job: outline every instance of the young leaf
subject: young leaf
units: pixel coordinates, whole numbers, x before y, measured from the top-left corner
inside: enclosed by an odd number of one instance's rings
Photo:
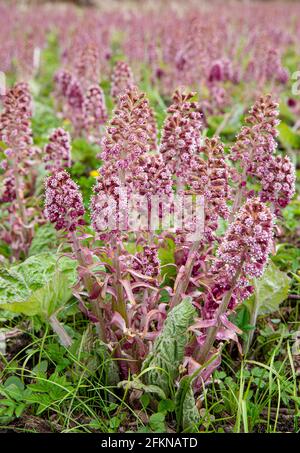
[[[191,297],[186,297],[182,302],[170,311],[167,318],[162,332],[155,342],[152,350],[146,359],[143,364],[142,371],[144,371],[144,378],[148,384],[152,384],[160,387],[168,397],[170,392],[170,388],[177,377],[179,372],[178,368],[184,357],[184,351],[188,338],[188,328],[192,323],[195,314],[195,310],[191,302]]]
[[[177,423],[179,428],[182,427],[184,432],[197,432],[196,428],[200,421],[200,418],[198,410],[196,406],[192,385],[193,379],[189,376],[184,376],[181,380],[178,389],[176,393],[175,402]]]

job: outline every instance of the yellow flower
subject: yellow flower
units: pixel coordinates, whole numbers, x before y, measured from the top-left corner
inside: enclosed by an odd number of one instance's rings
[[[91,177],[95,177],[95,178],[99,176],[99,172],[96,170],[92,170],[91,172],[90,170],[90,175]]]

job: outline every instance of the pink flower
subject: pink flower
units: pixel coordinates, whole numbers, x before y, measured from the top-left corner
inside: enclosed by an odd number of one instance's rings
[[[44,148],[44,154],[45,152],[44,160],[46,169],[51,171],[52,173],[62,168],[69,167],[71,166],[71,142],[69,133],[62,128],[56,128],[53,132],[49,138],[49,142]]]
[[[133,269],[137,271],[141,274],[154,278],[157,278],[160,272],[160,262],[158,256],[158,251],[156,245],[150,246],[144,246],[143,251],[136,254],[134,258],[133,265]]]
[[[216,137],[212,138],[206,138],[203,145],[199,149],[199,154],[193,157],[190,161],[189,181],[188,181],[190,189],[185,192],[204,196],[205,221],[204,224],[204,235],[206,240],[211,241],[215,239],[213,234],[218,227],[218,223],[219,217],[228,219],[229,211],[227,203],[230,197],[229,176],[229,168],[225,160],[224,148],[219,138]]]
[[[62,99],[63,100],[67,95],[67,91],[70,84],[73,78],[72,74],[69,71],[62,69],[56,73],[54,77],[55,87],[55,96]]]
[[[0,117],[0,139],[10,147],[4,152],[9,159],[14,159],[22,166],[26,165],[26,160],[33,156],[33,146],[32,133],[30,123],[32,112],[32,101],[29,90],[28,84],[24,83],[17,83],[14,87],[9,90],[3,99],[3,111]]]
[[[114,112],[114,116],[106,129],[106,134],[102,141],[103,151],[100,157],[107,163],[115,162],[120,168],[129,168],[138,157],[153,149],[154,132],[153,121],[153,113],[148,101],[143,93],[138,92],[138,89],[124,94],[119,97],[118,105]]]
[[[74,76],[70,82],[68,86],[66,94],[67,100],[67,114],[68,118],[72,123],[74,128],[78,135],[80,135],[80,132],[83,126],[83,113],[84,97],[84,93],[79,81]]]
[[[197,154],[201,145],[202,114],[198,103],[191,101],[195,93],[186,93],[176,90],[173,96],[173,103],[168,109],[168,114],[163,127],[160,151],[163,157],[165,164],[172,173],[183,178],[188,184],[188,178],[191,158]]]
[[[172,176],[169,170],[165,166],[161,154],[154,154],[152,155],[144,155],[138,158],[135,165],[132,169],[132,173],[127,176],[126,182],[133,192],[142,195],[146,195],[147,197],[151,197],[151,195],[170,195],[172,192]]]
[[[46,189],[45,196],[45,211],[44,209],[45,216],[51,223],[55,224],[55,228],[58,230],[63,230],[71,232],[75,230],[78,225],[84,224],[83,216],[85,211],[83,205],[82,196],[76,183],[72,180],[67,172],[63,170],[59,170],[53,175],[47,178],[45,185]]]
[[[95,231],[101,234],[103,234],[106,229],[113,230],[119,230],[122,219],[122,194],[126,195],[125,200],[127,196],[126,191],[119,178],[117,169],[113,166],[103,166],[100,170],[101,175],[97,178],[97,182],[94,188],[94,194],[91,200],[91,215],[92,225]],[[127,206],[124,207],[126,210]]]
[[[260,195],[261,201],[269,201],[273,203],[275,208],[275,212],[287,206],[295,193],[295,182],[296,180],[295,169],[288,156],[279,156],[273,157],[273,155],[268,165],[262,165],[257,168],[257,176],[261,179],[262,188]]]
[[[8,203],[13,201],[16,199],[16,195],[15,180],[12,169],[11,171],[10,169],[6,174],[2,182],[2,188],[0,194],[0,203]]]
[[[238,134],[236,143],[231,149],[231,159],[234,161],[239,161],[241,168],[245,170],[247,174],[256,176],[256,166],[266,164],[275,151],[277,146],[275,139],[278,134],[276,127],[279,123],[278,117],[279,113],[278,108],[278,104],[273,101],[270,95],[267,96],[258,99],[250,110],[248,116],[245,121],[248,125],[242,128],[240,133]]]
[[[84,98],[83,107],[83,113],[84,117],[83,119],[83,123],[85,130],[89,133],[99,133],[100,126],[106,122],[108,117],[105,102],[104,94],[102,89],[97,85],[93,85],[89,87]]]
[[[82,45],[76,56],[75,67],[75,74],[84,90],[88,89],[89,86],[94,85],[98,85],[100,79],[100,75],[99,54],[98,49],[95,43],[90,42],[86,45]]]

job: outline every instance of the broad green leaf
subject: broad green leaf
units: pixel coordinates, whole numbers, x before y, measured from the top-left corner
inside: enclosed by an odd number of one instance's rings
[[[56,232],[52,224],[48,223],[37,229],[29,250],[29,256],[37,255],[38,254],[49,251],[55,247],[57,241],[57,237]]]
[[[171,310],[168,315],[163,330],[157,339],[155,340],[153,348],[144,362],[141,370],[145,372],[144,377],[147,384],[152,384],[160,387],[168,397],[171,388],[179,373],[179,366],[183,359],[185,346],[188,340],[188,328],[192,323],[195,315],[195,311],[190,297],[186,297],[182,302]]]
[[[280,271],[271,260],[263,275],[260,279],[255,279],[254,283],[255,289],[255,293],[245,302],[251,313],[255,301],[257,305],[257,315],[265,315],[278,310],[280,304],[288,297],[289,285],[290,280],[286,273]]]
[[[295,149],[299,149],[300,147],[300,134],[296,132],[289,126],[285,123],[281,122],[278,126],[277,128],[279,132],[279,138],[282,144],[286,147]]]
[[[17,313],[22,313],[29,316],[38,315],[46,319],[55,312],[59,306],[63,306],[70,298],[72,294],[71,289],[76,280],[76,271],[77,263],[69,258],[65,257],[59,257],[58,255],[49,253],[44,253],[32,256],[20,264],[11,267],[7,269],[0,269],[0,308]]]

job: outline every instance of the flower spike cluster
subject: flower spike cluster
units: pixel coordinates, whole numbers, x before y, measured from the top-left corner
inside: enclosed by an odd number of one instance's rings
[[[32,156],[33,152],[33,146],[32,133],[30,123],[32,112],[32,99],[29,91],[29,87],[27,83],[17,83],[14,87],[10,89],[4,97],[3,102],[3,111],[0,117],[0,139],[10,147],[5,152],[5,153],[9,159],[12,158],[17,162],[23,166],[26,164],[26,160]]]
[[[63,102],[63,101],[67,96],[67,91],[70,84],[73,78],[72,74],[68,71],[63,69],[61,69],[55,74],[54,78],[55,88],[55,96],[59,101]]]
[[[275,151],[277,146],[275,139],[278,134],[276,127],[279,123],[278,117],[279,113],[278,108],[278,104],[272,100],[271,95],[267,95],[259,98],[250,110],[246,120],[247,126],[243,127],[237,137],[236,143],[231,149],[231,159],[239,162],[242,168],[250,175],[256,175],[257,165],[267,163]]]
[[[83,106],[83,125],[85,129],[88,133],[99,133],[99,127],[106,122],[108,117],[105,102],[104,94],[102,89],[97,85],[92,85],[88,89],[84,99]]]
[[[84,90],[86,90],[89,86],[98,84],[100,77],[99,54],[97,46],[92,43],[88,43],[88,44],[82,47],[78,53],[75,64],[75,74]]]
[[[82,120],[84,97],[84,93],[82,88],[77,78],[73,77],[70,82],[68,86],[66,94],[67,98],[68,112],[69,118],[72,122],[75,128],[82,129]]]
[[[201,150],[207,157],[207,174],[209,182],[208,187],[208,202],[215,212],[219,217],[227,218],[229,214],[229,210],[226,203],[230,196],[229,177],[229,169],[225,161],[224,147],[219,138],[216,137],[211,139],[207,137]]]
[[[106,133],[102,140],[102,153],[100,157],[105,162],[99,171],[100,175],[97,180],[92,199],[92,225],[97,232],[103,231],[103,218],[107,223],[114,215],[114,224],[117,228],[124,220],[125,212],[127,207],[123,204],[132,191],[143,191],[142,186],[149,183],[150,167],[158,176],[158,166],[163,163],[156,158],[146,154],[153,149],[153,140],[156,135],[156,124],[154,133],[153,112],[145,95],[136,89],[120,96],[112,119],[106,129]],[[168,175],[162,182],[162,186],[170,184]],[[134,174],[139,176],[133,179]],[[109,203],[105,200],[110,199]]]
[[[57,230],[63,230],[71,232],[76,230],[77,226],[84,224],[83,216],[85,211],[83,204],[82,196],[77,185],[70,177],[68,173],[64,170],[60,170],[53,175],[47,178],[45,184],[45,216],[50,222],[54,224]]]
[[[211,294],[208,295],[203,311],[204,318],[208,318],[213,317],[214,313],[224,294],[234,286],[234,290],[230,303],[229,308],[233,309],[237,303],[247,298],[251,293],[253,289],[249,282],[250,278],[257,278],[261,276],[266,265],[273,242],[273,232],[274,220],[273,215],[268,207],[258,199],[254,198],[246,202],[237,214],[233,222],[229,227],[221,243],[217,252],[217,258],[212,267],[211,272],[215,283],[213,286]]]
[[[279,155],[275,157],[273,155],[268,166],[261,166],[257,168],[257,175],[260,179],[262,185],[262,189],[260,192],[260,197],[262,201],[266,202],[268,201],[274,204],[276,214],[278,214],[282,208],[284,208],[288,205],[295,193],[295,184],[296,178],[294,166],[288,156],[281,156]]]
[[[135,86],[133,75],[131,69],[127,63],[123,61],[118,61],[115,66],[112,76],[111,89],[111,95],[114,100],[118,101],[119,96],[126,93],[128,91],[132,91]]]
[[[166,166],[175,174],[179,177],[183,177],[188,184],[188,175],[192,157],[196,155],[201,145],[202,115],[200,105],[192,100],[195,94],[191,92],[186,94],[177,89],[173,96],[173,103],[168,109],[168,114],[163,127],[160,149]]]
[[[227,203],[230,197],[229,176],[229,169],[225,159],[224,148],[219,138],[215,137],[211,138],[206,138],[203,144],[199,149],[200,154],[193,156],[191,162],[189,180],[189,190],[185,192],[203,196],[205,201],[204,205],[205,215],[204,236],[209,242],[214,240],[213,234],[218,227],[218,221],[219,217],[227,219],[229,215],[229,210]]]
[[[100,157],[106,162],[114,162],[121,168],[128,168],[139,156],[143,155],[152,149],[153,139],[153,128],[152,123],[153,117],[153,113],[145,94],[137,91],[139,90],[134,90],[119,97],[118,105],[114,112],[114,116],[106,129],[106,134],[102,141],[103,151]]]
[[[272,203],[276,214],[279,214],[281,209],[287,206],[295,192],[295,170],[288,156],[274,155],[277,147],[276,137],[278,134],[276,127],[279,123],[278,116],[279,115],[278,104],[273,101],[270,95],[258,99],[250,111],[249,116],[245,119],[249,126],[243,127],[237,138],[237,143],[231,148],[231,160],[238,161],[243,171],[239,177],[241,190],[247,197],[246,185],[248,176],[256,178],[261,185],[261,189],[258,194],[262,201]]]
[[[103,166],[101,169],[101,173],[94,188],[94,193],[91,200],[91,218],[93,229],[101,234],[109,225],[111,230],[117,230],[121,221],[121,210],[122,209],[121,202],[124,189],[118,176],[118,169],[113,166]]]
[[[49,138],[49,143],[45,145],[44,149],[45,157],[44,155],[45,168],[53,173],[58,170],[64,168],[71,166],[71,142],[69,133],[62,128],[56,128],[53,132]]]
[[[172,176],[170,171],[165,166],[161,154],[154,154],[152,155],[144,155],[138,158],[134,167],[133,167],[131,175],[128,175],[127,179],[127,183],[134,193],[137,193],[149,197],[152,195],[171,195],[172,191]]]

